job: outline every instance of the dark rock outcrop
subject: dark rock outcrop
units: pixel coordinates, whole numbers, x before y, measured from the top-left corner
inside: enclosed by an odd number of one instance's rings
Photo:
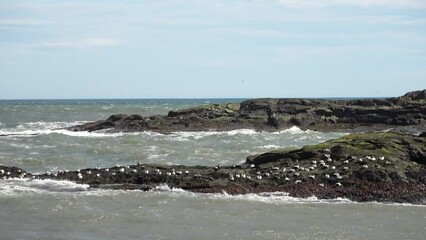
[[[117,166],[109,168],[100,168],[71,171],[64,171],[34,175],[19,168],[0,166],[0,178],[19,177],[46,179],[68,180],[86,184],[96,188],[127,189],[136,189],[149,190],[166,183],[170,188],[181,188],[192,192],[237,194],[282,191],[287,192],[292,196],[299,197],[307,197],[314,196],[325,199],[341,197],[357,201],[404,202],[420,204],[426,204],[426,138],[410,135],[394,133],[366,133],[348,135],[341,138],[295,150],[280,150],[249,157],[246,163],[240,165],[211,167],[205,166],[186,166],[178,165],[170,166],[150,164],[139,164],[127,166]]]
[[[402,97],[383,99],[335,100],[305,99],[251,99],[240,103],[218,104],[211,104],[182,110],[170,111],[167,116],[148,116],[116,114],[107,119],[67,128],[72,131],[94,131],[103,130],[109,132],[119,132],[152,131],[166,133],[177,131],[206,131],[210,130],[223,131],[238,129],[254,129],[260,131],[275,131],[297,126],[303,129],[309,129],[321,131],[341,131],[350,132],[386,130],[418,134],[426,130],[426,90],[407,93]]]

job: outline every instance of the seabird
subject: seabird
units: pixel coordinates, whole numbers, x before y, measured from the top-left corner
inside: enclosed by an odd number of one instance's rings
[[[177,171],[176,174],[178,175],[182,175],[182,171]]]
[[[98,173],[98,174],[95,175],[98,177],[102,176]]]
[[[272,167],[272,170],[277,171],[279,170],[279,167]]]
[[[346,166],[342,168],[345,170],[347,170],[350,169]]]
[[[4,174],[5,171],[2,169],[0,171],[1,174]]]
[[[108,172],[109,172],[109,168],[106,168],[105,171]]]
[[[149,170],[145,170],[144,172],[145,174],[149,174]]]
[[[385,158],[386,157],[383,156],[379,157],[379,160],[383,161]]]
[[[233,175],[230,175],[229,178],[230,181],[234,181],[235,180]]]
[[[340,187],[341,186],[343,185],[339,182],[338,181],[335,185]]]
[[[295,176],[299,176],[301,174],[297,172],[294,172],[293,175]]]
[[[330,178],[330,175],[329,174],[325,174],[326,179],[327,178]]]
[[[265,175],[264,173],[265,177],[270,177],[270,173],[265,173]]]
[[[167,172],[166,174],[167,176],[171,176],[172,175],[171,172]]]
[[[253,163],[252,165],[251,163],[250,168],[255,168],[256,167]]]
[[[331,158],[331,155],[329,154],[324,154],[324,157],[327,158]]]
[[[189,173],[188,169],[187,171],[186,169],[185,174],[188,175]]]
[[[287,176],[284,180],[286,181],[290,181],[290,180]]]
[[[367,169],[368,167],[368,165],[363,165],[362,168]]]
[[[256,178],[259,180],[263,179],[261,178],[263,177],[259,175],[258,174]]]
[[[310,163],[315,164],[317,164],[317,162],[318,161],[314,160]]]
[[[112,172],[111,175],[115,176],[117,174],[114,172]]]
[[[124,168],[120,168],[119,170],[120,172],[124,172],[126,170]]]
[[[319,186],[324,187],[324,184],[322,183],[320,183]]]
[[[348,164],[349,162],[349,160],[347,160],[343,161],[344,164]]]
[[[315,175],[309,175],[308,178],[313,179],[315,179]]]
[[[337,168],[335,166],[331,166],[331,169],[334,170]]]
[[[81,173],[78,173],[77,175],[79,179],[82,179],[83,177]]]
[[[390,161],[386,161],[385,163],[386,165],[390,165],[392,163]]]
[[[295,184],[297,184],[301,183],[301,180],[297,180],[296,179]]]
[[[90,175],[91,173],[91,171],[87,171],[86,173]]]
[[[236,178],[240,178],[240,174],[236,174],[235,176]]]
[[[132,169],[133,174],[134,173],[137,173],[137,170],[136,169]]]

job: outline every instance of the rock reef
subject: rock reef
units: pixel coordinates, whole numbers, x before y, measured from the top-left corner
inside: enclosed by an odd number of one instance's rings
[[[86,131],[127,132],[150,131],[165,133],[180,131],[225,131],[237,129],[253,129],[259,131],[277,131],[294,126],[304,129],[308,129],[326,132],[328,131],[361,132],[387,130],[395,132],[401,132],[419,134],[426,131],[426,90],[422,90],[408,93],[400,97],[380,99],[338,100],[310,99],[253,99],[244,101],[240,103],[216,104],[210,104],[186,109],[170,111],[167,116],[149,116],[118,114],[111,116],[107,119],[71,127],[67,130],[76,131]]]
[[[244,164],[229,166],[191,166],[173,165],[139,164],[124,166],[115,166],[108,168],[94,168],[70,171],[66,170],[36,175],[15,167],[0,166],[0,178],[23,177],[31,179],[47,179],[68,180],[89,185],[94,188],[127,189],[149,190],[161,185],[165,184],[172,188],[180,188],[191,192],[239,194],[282,191],[288,192],[290,196],[301,197],[315,196],[322,199],[328,199],[340,197],[356,201],[398,202],[420,204],[426,204],[426,137],[395,133],[377,132],[373,133],[351,134],[341,138],[314,145],[306,146],[296,150],[279,150],[248,157]]]

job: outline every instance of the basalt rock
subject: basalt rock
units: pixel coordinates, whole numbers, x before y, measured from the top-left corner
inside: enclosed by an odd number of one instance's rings
[[[288,149],[280,150],[248,157],[246,163],[240,165],[226,166],[195,166],[143,164],[124,166],[116,166],[109,168],[95,168],[72,171],[63,171],[34,175],[19,168],[0,166],[0,178],[20,177],[22,178],[68,180],[89,185],[94,188],[151,190],[161,185],[167,185],[171,188],[180,188],[191,192],[240,194],[282,191],[296,197],[307,197],[314,196],[325,199],[341,197],[357,201],[401,202],[420,204],[426,204],[426,138],[417,136],[394,133],[366,133],[348,135],[338,139],[294,150]]]
[[[380,99],[338,100],[304,99],[253,99],[244,101],[240,103],[216,104],[211,104],[185,109],[171,111],[165,116],[147,116],[116,114],[107,119],[67,128],[72,131],[94,131],[103,130],[109,132],[125,132],[152,131],[166,133],[177,131],[224,131],[238,129],[253,129],[259,131],[276,131],[295,126],[305,129],[324,131],[364,132],[368,131],[387,130],[397,132],[404,132],[416,134],[426,131],[426,90],[406,93],[403,97]]]

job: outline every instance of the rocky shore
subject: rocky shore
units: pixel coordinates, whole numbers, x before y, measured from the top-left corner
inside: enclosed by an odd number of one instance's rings
[[[408,93],[400,97],[381,99],[337,100],[305,99],[252,99],[239,103],[217,104],[210,104],[186,109],[171,111],[165,116],[148,116],[119,114],[111,116],[107,119],[71,127],[67,130],[76,131],[90,131],[123,132],[151,131],[165,133],[180,131],[225,131],[237,129],[253,129],[259,131],[277,131],[296,126],[304,130],[308,129],[326,132],[331,131],[354,132],[380,131],[385,130],[405,133],[418,134],[426,131],[426,90],[421,90]]]
[[[69,171],[50,172],[36,175],[15,167],[0,166],[0,178],[8,178],[19,177],[31,179],[45,179],[68,180],[83,184],[88,184],[94,188],[125,189],[134,189],[149,190],[161,185],[165,184],[172,188],[180,188],[191,192],[240,194],[281,191],[288,192],[291,196],[300,197],[315,196],[322,199],[328,199],[341,197],[356,201],[400,202],[405,203],[426,204],[426,138],[423,134],[419,136],[396,133],[375,132],[374,133],[351,134],[340,138],[315,145],[307,146],[293,151],[279,150],[253,156],[249,156],[244,164],[229,166],[196,166],[141,164],[103,168],[84,169]]]

